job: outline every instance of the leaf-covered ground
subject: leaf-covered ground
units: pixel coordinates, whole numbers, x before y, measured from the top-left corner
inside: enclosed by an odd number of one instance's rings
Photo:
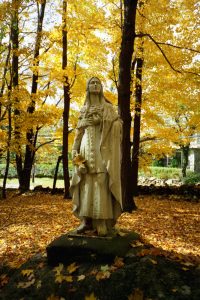
[[[0,201],[0,285],[3,295],[5,290],[6,299],[90,299],[115,299],[117,294],[120,299],[138,300],[147,299],[197,299],[198,293],[192,284],[197,285],[195,281],[199,270],[200,254],[200,203],[191,203],[176,196],[166,197],[141,196],[136,198],[136,202],[138,209],[131,214],[127,213],[122,214],[117,223],[117,227],[134,231],[140,233],[141,239],[133,245],[133,260],[124,261],[119,259],[104,265],[98,264],[98,262],[89,265],[85,264],[81,266],[76,262],[71,262],[65,270],[61,264],[60,269],[52,269],[46,265],[45,249],[48,244],[57,237],[75,228],[80,223],[73,215],[71,211],[72,207],[70,200],[63,200],[62,196],[40,193],[28,193],[24,195],[18,195],[12,191],[7,199]],[[162,287],[155,287],[156,283],[152,283],[152,290],[144,286],[152,276],[158,281],[166,281]],[[103,285],[106,289],[107,282],[110,282],[118,287],[110,287],[112,291],[105,296],[101,296]],[[119,281],[123,286],[124,299],[116,288],[120,288]],[[193,282],[186,284],[189,279],[194,278]],[[9,288],[14,291],[9,296]],[[144,271],[142,276],[137,269]],[[165,295],[170,288],[169,296]],[[167,270],[171,266],[174,271]],[[49,287],[44,285],[49,281]],[[55,288],[52,287],[52,282],[55,283]],[[130,290],[133,284],[132,293]]]

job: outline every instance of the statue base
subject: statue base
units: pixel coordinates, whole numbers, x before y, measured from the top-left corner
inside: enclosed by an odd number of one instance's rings
[[[112,259],[117,256],[124,257],[131,248],[130,243],[135,240],[139,239],[139,235],[134,232],[125,232],[117,234],[117,233],[109,235],[110,236],[101,237],[91,234],[77,234],[76,231],[73,231],[61,236],[53,241],[48,245],[46,249],[47,253],[48,264],[52,265],[56,265],[60,263],[67,264],[71,261],[93,261],[96,259],[108,259]]]

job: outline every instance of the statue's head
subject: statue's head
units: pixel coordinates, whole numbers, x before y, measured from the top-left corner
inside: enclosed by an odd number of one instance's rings
[[[93,77],[88,80],[86,90],[86,97],[84,105],[85,104],[91,105],[90,104],[90,97],[93,95],[99,95],[99,103],[101,104],[105,101],[104,98],[103,91],[103,87],[99,78],[95,77]]]
[[[87,83],[87,87],[86,91],[87,91],[92,94],[100,94],[102,91],[102,85],[100,80],[96,77],[92,77],[92,79],[91,77]]]

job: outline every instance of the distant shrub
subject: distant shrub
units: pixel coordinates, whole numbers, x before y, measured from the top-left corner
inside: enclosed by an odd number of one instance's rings
[[[12,164],[10,164],[9,169],[9,171],[8,178],[13,179],[11,178],[16,178],[17,176],[17,174],[15,166]],[[0,164],[0,178],[3,178],[5,173],[6,164]]]
[[[164,167],[165,162],[163,161],[165,160],[161,159],[159,160],[154,160],[152,165],[154,166],[152,167]]]
[[[179,168],[161,167],[150,167],[150,174],[149,171],[147,175],[148,177],[150,176],[157,177],[155,178],[162,179],[180,179],[182,177],[181,173],[181,169]],[[145,173],[144,175],[146,175]]]
[[[184,178],[183,179],[183,183],[186,184],[193,184],[200,183],[200,173],[188,173],[186,177]]]

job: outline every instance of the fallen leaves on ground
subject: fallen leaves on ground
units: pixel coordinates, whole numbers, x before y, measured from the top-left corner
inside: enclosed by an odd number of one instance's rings
[[[31,269],[24,269],[26,270],[22,270],[21,272],[23,276],[31,276],[29,275],[33,274],[34,271]]]
[[[62,199],[64,197],[45,193],[28,193],[24,195],[18,195],[12,192],[13,193],[8,193],[7,199],[0,201],[0,260],[1,264],[8,264],[12,267],[17,268],[28,259],[35,254],[41,252],[45,255],[46,246],[57,237],[73,229],[79,225],[79,220],[72,215],[72,206],[71,201]]]
[[[170,197],[158,196],[141,196],[134,199],[138,208],[137,210],[130,213],[123,213],[118,220],[118,225],[121,229],[132,230],[140,234],[142,241],[153,246],[151,250],[146,249],[142,250],[144,255],[166,255],[166,251],[170,252],[179,259],[188,260],[195,263],[199,263],[200,257],[200,246],[199,242],[200,238],[200,203],[194,203],[185,201],[179,197],[174,200]],[[135,246],[133,241],[132,247],[137,246],[137,242]],[[155,250],[153,247],[159,248]],[[146,251],[150,253],[144,253]]]
[[[136,290],[135,288],[132,294],[128,296],[128,300],[143,300],[144,298],[143,291],[139,290],[141,289],[136,288]]]
[[[75,228],[79,225],[79,221],[72,213],[72,205],[70,200],[64,200],[62,195],[54,195],[36,192],[25,195],[18,195],[12,192],[8,194],[7,200],[0,200],[0,258],[1,264],[8,264],[12,267],[18,267],[28,259],[35,254],[41,252],[45,255],[46,246],[57,237]],[[160,198],[151,196],[136,197],[136,202],[138,209],[132,213],[124,213],[120,216],[117,226],[123,230],[132,230],[138,232],[141,236],[144,242],[158,248],[157,250],[150,250],[159,253],[147,253],[155,256],[162,255],[162,250],[171,251],[178,256],[184,256],[192,263],[199,258],[200,250],[199,239],[200,241],[200,228],[199,224],[200,216],[200,203],[190,203],[180,199],[175,201],[164,197]],[[70,276],[79,267],[74,264],[69,268],[66,276]],[[113,269],[117,267],[123,266],[123,261],[118,260],[112,267]],[[131,246],[138,247],[142,246],[142,242],[137,242]],[[140,252],[141,256],[147,254]],[[72,279],[67,277],[66,281]],[[0,279],[4,283],[5,279]],[[112,272],[112,269],[107,272]]]
[[[119,257],[115,257],[114,263],[113,266],[117,268],[120,268],[124,266],[124,263],[123,258]]]
[[[77,281],[81,281],[85,279],[86,277],[86,276],[82,274],[83,275],[79,275],[77,279]]]
[[[65,300],[65,298],[57,296],[56,296],[52,294],[53,295],[51,295],[46,299],[49,300]]]
[[[89,296],[85,296],[85,300],[96,300],[97,299],[94,294],[95,293],[91,293]]]
[[[75,278],[70,274],[74,273],[79,267],[75,262],[65,268],[63,264],[60,263],[58,266],[53,269],[53,270],[55,273],[55,282],[60,283],[62,283],[64,281],[69,282],[73,282]],[[76,280],[79,281],[83,280],[85,277],[84,278],[81,276],[76,276]]]
[[[7,274],[2,274],[0,277],[0,288],[1,288],[9,282],[9,276],[8,278]]]
[[[20,281],[17,286],[19,288],[25,289],[29,287],[34,284],[35,284],[36,279],[35,278],[33,271],[34,270],[22,270],[22,272],[21,272],[23,276],[26,276],[25,281]]]
[[[70,264],[67,268],[68,273],[71,274],[75,272],[79,267],[80,266],[76,265],[75,261],[74,263]]]

